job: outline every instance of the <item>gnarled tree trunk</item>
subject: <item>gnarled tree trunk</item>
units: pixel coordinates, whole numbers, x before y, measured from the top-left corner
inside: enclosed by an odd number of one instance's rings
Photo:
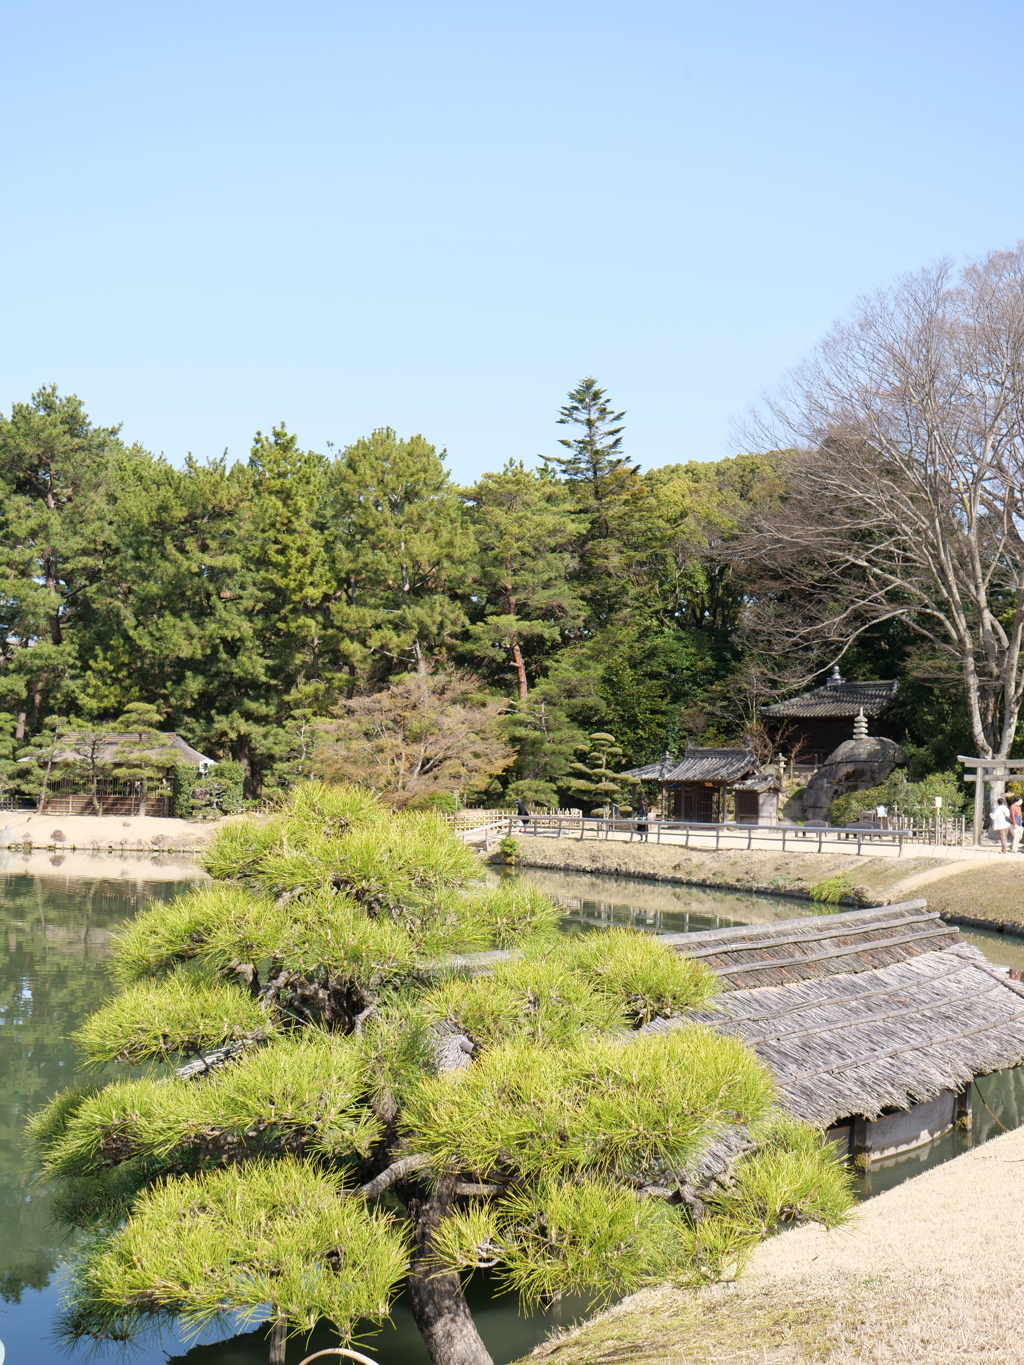
[[[454,1272],[438,1273],[432,1250],[432,1234],[452,1206],[455,1177],[445,1176],[428,1195],[410,1197],[407,1202],[414,1226],[414,1245],[406,1288],[411,1311],[434,1365],[493,1365],[492,1359],[477,1330],[464,1295],[459,1275]]]

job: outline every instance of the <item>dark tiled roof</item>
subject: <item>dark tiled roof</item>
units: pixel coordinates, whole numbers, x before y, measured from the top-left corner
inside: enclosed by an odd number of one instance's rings
[[[656,762],[647,764],[627,771],[624,775],[630,776],[644,781],[658,781],[665,780],[666,775],[677,766],[677,760],[670,755],[666,753],[664,757]]]
[[[667,758],[657,763],[630,770],[625,775],[645,780],[655,780],[665,782],[707,781],[731,784],[751,774],[761,774],[753,751],[733,748],[689,747],[679,763]]]
[[[759,776],[755,775],[747,778],[735,784],[734,790],[761,793],[772,791],[778,792],[783,789],[777,777],[768,774]]]
[[[878,717],[894,699],[898,684],[896,680],[862,682],[833,682],[788,700],[761,707],[762,712],[769,716],[796,718],[836,718],[855,717],[862,708],[866,717]]]

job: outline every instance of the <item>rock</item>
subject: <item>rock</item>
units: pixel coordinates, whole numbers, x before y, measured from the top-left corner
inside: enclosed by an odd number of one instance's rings
[[[806,820],[827,820],[830,804],[834,799],[851,791],[863,790],[879,785],[897,768],[906,764],[906,757],[899,745],[889,739],[869,736],[845,741],[833,751],[807,784],[802,800]]]

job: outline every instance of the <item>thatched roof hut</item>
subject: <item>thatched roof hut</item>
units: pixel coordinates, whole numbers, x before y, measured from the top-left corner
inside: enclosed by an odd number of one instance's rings
[[[705,962],[719,978],[724,989],[710,1008],[690,1017],[742,1038],[773,1069],[783,1103],[797,1116],[825,1129],[850,1124],[851,1140],[860,1151],[894,1151],[917,1144],[915,1140],[893,1141],[895,1131],[923,1141],[952,1124],[958,1105],[963,1114],[974,1077],[1024,1063],[1024,987],[992,964],[920,900],[893,906],[666,937],[678,950]],[[924,1127],[908,1126],[908,1113],[919,1116]],[[654,1021],[652,1030],[674,1026],[675,1021]]]

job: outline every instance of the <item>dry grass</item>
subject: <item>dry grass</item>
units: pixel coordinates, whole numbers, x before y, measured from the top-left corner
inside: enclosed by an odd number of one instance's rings
[[[890,901],[889,889],[910,876],[944,866],[945,859],[924,856],[903,858],[837,853],[805,853],[757,850],[687,850],[681,845],[640,844],[636,842],[562,839],[517,835],[520,862],[524,866],[562,870],[649,876],[670,881],[726,886],[786,894],[807,893],[811,887],[832,876],[848,876],[853,894],[865,905]]]
[[[1024,921],[1024,855],[991,861],[987,864],[951,871],[950,875],[919,882],[920,889],[912,888],[908,894],[927,898],[930,908],[943,913],[1019,923]]]
[[[537,1348],[533,1356],[562,1365],[782,1365],[848,1361],[882,1365],[1024,1365],[1022,1294],[1024,1287],[1024,1130],[1017,1130],[868,1202],[853,1229],[832,1236],[810,1226],[771,1240],[758,1250],[744,1279],[695,1293],[664,1288],[638,1294],[589,1322]]]

